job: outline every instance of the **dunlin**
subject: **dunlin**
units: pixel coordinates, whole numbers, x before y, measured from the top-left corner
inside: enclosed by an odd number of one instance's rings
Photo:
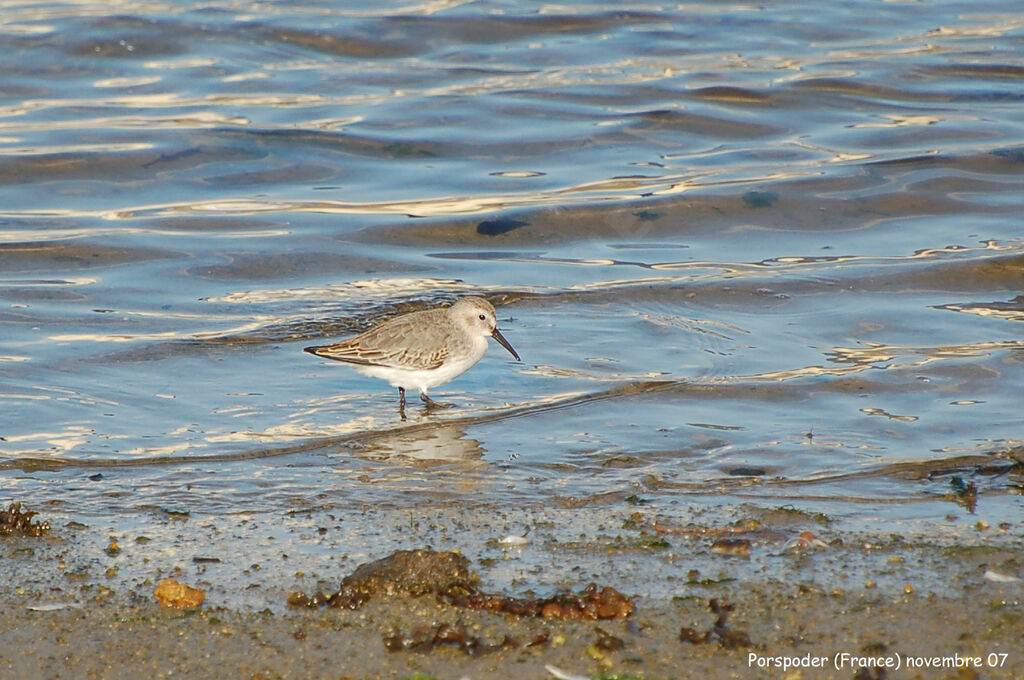
[[[406,388],[416,388],[428,409],[448,406],[434,401],[427,395],[429,389],[446,383],[464,373],[482,358],[488,347],[487,338],[492,337],[520,361],[519,355],[497,329],[495,309],[486,299],[468,295],[451,306],[414,312],[391,319],[368,331],[347,340],[328,345],[307,347],[303,351],[322,357],[349,363],[357,371],[365,375],[383,379],[400,390],[400,407],[404,410]]]

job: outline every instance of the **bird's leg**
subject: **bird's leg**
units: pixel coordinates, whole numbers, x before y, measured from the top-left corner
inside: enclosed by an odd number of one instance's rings
[[[400,397],[399,411],[400,419],[404,422],[407,418],[406,419],[405,407],[406,403],[405,396],[405,390],[403,387],[399,387]]]
[[[453,407],[453,404],[436,402],[425,394],[421,392],[420,397],[428,410],[444,409]]]

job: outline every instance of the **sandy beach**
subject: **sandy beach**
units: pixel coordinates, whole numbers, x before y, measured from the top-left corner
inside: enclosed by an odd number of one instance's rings
[[[589,576],[608,574],[604,583],[629,595],[636,608],[629,616],[597,620],[560,620],[455,607],[431,592],[414,598],[390,585],[370,594],[359,608],[287,606],[296,577],[272,566],[248,572],[247,594],[230,591],[237,586],[200,567],[172,575],[209,593],[202,605],[188,611],[159,605],[153,593],[158,576],[140,580],[131,567],[101,569],[122,559],[88,546],[89,529],[58,527],[42,537],[2,538],[0,559],[12,577],[0,588],[0,675],[11,680],[50,678],[350,678],[354,679],[459,678],[635,678],[937,679],[1018,678],[1024,670],[1024,613],[1019,530],[1008,526],[980,536],[970,545],[912,543],[890,536],[842,535],[826,529],[795,533],[812,520],[775,512],[746,520],[748,531],[730,531],[732,544],[707,535],[682,537],[644,525],[637,534],[652,541],[665,536],[676,550],[649,550],[604,536],[584,546],[563,542],[524,546],[521,551],[555,551],[582,580],[566,590],[579,591]],[[456,554],[482,592],[495,590],[490,575],[503,564]],[[644,583],[656,580],[676,594],[670,597],[632,596]],[[145,543],[131,554],[145,564],[157,549]],[[244,564],[245,556],[224,554],[216,567]],[[330,591],[346,576],[321,576],[319,582]],[[757,577],[781,560],[781,578]],[[463,536],[487,530],[483,523],[467,522]],[[828,536],[829,540],[801,546],[799,537]],[[631,578],[620,574],[614,563],[630,564]],[[617,511],[597,510],[608,521]],[[538,571],[534,584],[548,580]]]

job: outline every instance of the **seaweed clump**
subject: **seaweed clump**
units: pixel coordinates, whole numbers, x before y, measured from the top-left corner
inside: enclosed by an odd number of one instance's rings
[[[481,610],[487,610],[519,616],[561,620],[592,620],[622,618],[628,618],[635,609],[635,604],[623,594],[608,585],[602,588],[593,583],[576,593],[559,593],[547,598],[520,598],[489,594],[476,590],[467,593],[457,592],[442,593],[442,599],[455,606]]]
[[[385,558],[359,566],[352,574],[344,578],[339,591],[329,595],[319,592],[312,596],[293,592],[288,601],[291,606],[319,607],[323,605],[356,609],[374,597],[416,597],[433,594],[441,601],[457,607],[498,612],[518,616],[563,620],[628,618],[636,608],[634,602],[613,588],[590,584],[577,593],[559,593],[547,598],[522,598],[486,593],[477,586],[479,578],[469,570],[469,561],[459,553],[427,550],[397,551]],[[444,638],[451,632],[444,631]]]
[[[7,510],[0,510],[0,536],[20,536],[37,537],[50,532],[50,525],[48,521],[35,521],[31,519],[37,515],[34,511],[23,509],[20,502],[15,502],[10,504]]]
[[[460,650],[471,657],[477,657],[497,651],[519,647],[516,640],[506,634],[501,642],[489,644],[478,637],[471,635],[465,625],[443,623],[433,627],[419,627],[407,634],[394,631],[383,636],[383,641],[386,649],[391,652],[408,651],[427,653],[438,647],[449,646]]]
[[[734,605],[721,603],[715,598],[711,598],[708,604],[710,609],[718,618],[709,630],[703,632],[699,632],[692,628],[684,627],[680,630],[679,640],[697,645],[707,643],[716,638],[724,649],[735,649],[753,646],[749,636],[745,631],[733,630],[727,624],[728,617],[734,609]]]

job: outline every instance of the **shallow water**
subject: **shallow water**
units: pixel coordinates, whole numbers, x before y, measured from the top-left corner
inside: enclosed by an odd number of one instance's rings
[[[1024,284],[1024,67],[1024,20],[1014,3],[810,3],[657,5],[423,2],[370,9],[361,4],[103,3],[5,4],[0,31],[0,414],[0,497],[44,507],[50,519],[86,522],[122,536],[178,531],[164,511],[183,510],[196,522],[255,517],[272,524],[295,510],[345,517],[353,562],[420,538],[415,526],[380,529],[379,511],[410,517],[428,504],[496,514],[495,535],[515,527],[519,510],[645,502],[647,511],[683,523],[694,513],[790,505],[843,520],[843,527],[957,540],[978,519],[1020,535]],[[301,352],[302,347],[355,333],[395,313],[424,308],[469,293],[488,295],[522,364],[496,346],[470,373],[431,393],[458,408],[400,419],[393,388]],[[980,498],[973,515],[950,496],[952,476],[977,484]],[[272,539],[244,534],[232,550],[274,553]],[[289,548],[314,560],[317,539]]]

